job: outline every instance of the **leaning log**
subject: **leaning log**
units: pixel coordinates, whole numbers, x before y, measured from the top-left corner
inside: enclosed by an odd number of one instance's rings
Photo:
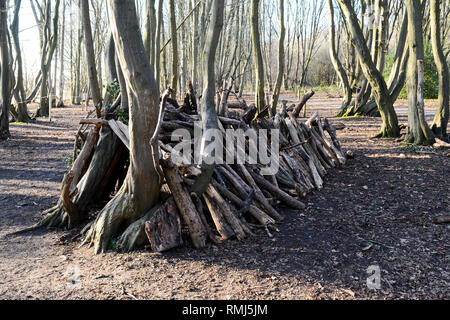
[[[202,248],[206,245],[207,235],[206,229],[196,208],[184,183],[178,168],[173,163],[170,158],[166,159],[162,159],[160,163],[161,163],[166,181],[174,198],[182,217],[189,229],[190,236],[194,246],[197,248]]]
[[[301,111],[309,99],[313,97],[315,93],[316,92],[312,91],[303,96],[298,104],[297,104],[292,113],[293,117],[298,118]]]
[[[279,188],[278,188],[265,179],[261,176],[253,171],[250,171],[250,173],[257,184],[258,184],[263,188],[267,190],[283,203],[284,203],[292,208],[302,210],[306,208],[306,205],[300,201],[292,197],[285,192]]]

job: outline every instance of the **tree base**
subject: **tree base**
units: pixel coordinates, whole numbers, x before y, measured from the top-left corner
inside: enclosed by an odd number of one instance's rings
[[[126,223],[130,224],[129,218],[130,214],[133,210],[132,200],[132,196],[127,193],[126,188],[123,187],[119,192],[106,206],[98,215],[88,232],[81,246],[86,245],[89,247],[94,247],[95,254],[103,253],[111,249],[115,249],[116,245],[113,243],[113,239],[118,236],[123,229],[123,227]],[[123,245],[127,244],[127,240],[123,240]],[[128,241],[132,242],[132,238]]]

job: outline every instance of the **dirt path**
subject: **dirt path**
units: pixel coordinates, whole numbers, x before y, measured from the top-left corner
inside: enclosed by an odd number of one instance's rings
[[[5,234],[30,225],[40,217],[40,212],[54,204],[58,197],[60,181],[67,167],[63,160],[71,151],[73,138],[81,112],[77,107],[54,110],[54,121],[11,126],[12,140],[0,143],[0,274],[0,298],[5,299],[163,299],[369,299],[405,298],[450,299],[449,273],[450,249],[449,227],[433,224],[434,217],[450,214],[449,184],[450,158],[442,153],[429,154],[401,148],[391,140],[373,141],[366,138],[380,129],[379,119],[343,119],[348,128],[338,133],[344,148],[354,150],[356,157],[344,168],[331,170],[323,190],[310,195],[304,200],[309,206],[304,212],[286,212],[287,218],[273,240],[263,235],[242,242],[228,241],[219,246],[211,245],[200,251],[183,248],[164,254],[155,254],[145,251],[123,254],[110,253],[94,256],[90,249],[78,248],[79,242],[65,242],[69,234],[62,231],[42,231],[13,238],[4,238]],[[369,289],[366,282],[370,265],[379,267],[381,274],[381,290]],[[333,116],[337,107],[322,106],[325,101],[320,96],[308,105],[308,113],[318,110],[322,115]],[[69,282],[73,274],[79,274],[79,281]]]

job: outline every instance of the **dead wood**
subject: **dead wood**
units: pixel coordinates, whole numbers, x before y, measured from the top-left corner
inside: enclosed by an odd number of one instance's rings
[[[203,248],[206,244],[207,234],[206,230],[187,189],[183,182],[179,169],[175,166],[169,158],[161,161],[165,178],[172,194],[183,218],[183,219],[188,226],[193,245],[197,248]]]
[[[149,221],[145,222],[145,231],[150,243],[152,250],[158,252],[163,252],[178,247],[183,246],[183,242],[181,234],[181,223],[178,209],[174,200],[171,196],[154,214]]]
[[[277,198],[284,203],[293,208],[296,209],[302,210],[306,208],[306,205],[303,203],[290,196],[282,190],[278,188],[270,183],[260,175],[253,171],[250,172],[255,181],[262,187],[268,190]]]
[[[316,92],[312,91],[303,96],[298,104],[297,104],[292,113],[292,116],[295,118],[299,117],[299,115],[301,111],[309,99],[313,97],[315,93]]]

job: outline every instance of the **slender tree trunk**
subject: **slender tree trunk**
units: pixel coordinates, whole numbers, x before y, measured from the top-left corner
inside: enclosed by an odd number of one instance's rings
[[[161,33],[165,31],[162,30],[163,24],[163,0],[158,0],[157,24],[156,36],[155,41],[155,54],[154,52],[155,58],[154,71],[158,89],[160,89],[161,73],[161,55],[160,51],[161,45]]]
[[[62,103],[63,103],[64,99],[64,87],[65,83],[64,74],[64,67],[65,63],[64,59],[65,39],[66,38],[65,31],[65,25],[66,21],[65,16],[66,7],[67,6],[63,5],[62,20],[61,28],[60,57],[60,69],[59,90],[59,97]]]
[[[198,84],[197,75],[198,77],[198,63],[199,33],[199,29],[198,31],[199,25],[199,13],[197,9],[194,13],[193,20],[193,31],[192,52],[192,72],[191,76],[192,82],[194,88],[197,88]],[[192,0],[192,7],[194,4],[194,0]]]
[[[264,109],[265,105],[264,80],[264,72],[263,59],[262,55],[261,46],[259,22],[259,14],[260,0],[251,0],[251,28],[253,57],[254,61],[255,77],[255,100],[258,112],[259,113]]]
[[[334,11],[333,0],[328,0],[329,7],[330,31],[330,55],[334,68],[340,79],[343,86],[344,96],[339,116],[342,116],[342,112],[349,106],[351,102],[352,96],[351,88],[349,82],[345,69],[343,67],[338,55],[336,48],[335,30],[334,15]]]
[[[224,0],[213,0],[212,14],[210,23],[206,38],[206,43],[205,48],[206,58],[203,62],[203,66],[205,78],[204,82],[205,86],[202,97],[200,108],[200,115],[202,123],[203,134],[202,143],[200,149],[202,168],[202,173],[197,179],[191,190],[200,196],[206,189],[210,182],[214,169],[214,164],[209,164],[208,161],[217,155],[211,153],[213,151],[210,145],[220,143],[219,141],[210,141],[206,138],[209,130],[218,130],[218,123],[215,105],[215,83],[216,77],[215,73],[216,63],[216,53],[223,26],[224,14]]]
[[[145,20],[144,37],[144,45],[149,58],[149,63],[153,66],[155,62],[155,48],[156,26],[156,19],[155,4],[155,0],[146,0]]]
[[[439,80],[439,89],[438,108],[432,126],[432,130],[437,137],[447,139],[448,137],[447,129],[449,120],[449,86],[450,82],[448,65],[444,54],[441,42],[440,13],[440,0],[430,0],[431,32],[431,39],[435,63],[437,67]]]
[[[171,44],[172,42],[172,70],[171,87],[173,90],[173,97],[175,100],[177,96],[178,74],[178,47],[176,19],[175,4],[175,0],[169,0],[170,18]]]
[[[108,84],[109,84],[115,81],[118,82],[118,70],[116,66],[116,59],[115,48],[114,39],[112,33],[110,33],[108,37],[108,40],[105,47],[105,62],[106,66],[105,66],[107,74],[106,75],[106,80]]]
[[[17,105],[17,112],[18,116],[17,121],[22,122],[28,122],[30,119],[28,113],[25,90],[23,80],[23,66],[22,55],[19,38],[19,13],[21,4],[21,0],[15,0],[14,17],[11,26],[11,34],[13,42],[16,55],[17,70],[16,73],[16,81],[14,89],[14,94]]]
[[[11,98],[10,82],[9,51],[8,47],[7,10],[7,1],[0,1],[0,36],[1,70],[0,69],[1,75],[0,81],[1,85],[1,92],[0,119],[0,140],[4,140],[10,138],[9,123],[9,113]]]
[[[49,80],[51,73],[52,60],[57,46],[58,34],[58,22],[59,16],[58,12],[59,10],[60,0],[56,0],[54,8],[54,15],[52,20],[52,13],[51,2],[46,2],[42,19],[43,23],[42,30],[42,34],[44,34],[44,40],[42,44],[43,47],[41,51],[42,56],[41,59],[41,66],[42,78],[40,94],[40,103],[37,115],[46,117],[49,116],[49,103],[51,103],[49,96],[51,93],[51,86]],[[53,22],[53,26],[49,27],[51,22]]]
[[[127,84],[125,80],[124,74],[122,70],[121,64],[119,60],[119,57],[115,56],[115,62],[117,73],[117,79],[120,87],[121,95],[121,109],[124,110],[128,110],[130,101],[129,100],[129,95],[128,93]]]
[[[101,118],[102,100],[100,88],[98,81],[98,76],[95,61],[95,56],[91,25],[89,7],[89,0],[81,0],[81,4],[83,27],[85,40],[86,56],[88,67],[88,74],[89,78],[90,90],[92,94],[94,105],[96,109],[97,118]],[[86,99],[89,100],[89,94]]]
[[[280,31],[279,43],[278,54],[278,73],[276,82],[274,92],[272,99],[272,113],[276,115],[276,111],[280,93],[281,88],[283,79],[285,59],[284,48],[285,34],[284,11],[284,0],[279,0],[279,9]]]
[[[83,38],[82,25],[81,21],[82,21],[81,15],[80,17],[79,15],[78,36],[78,42],[76,58],[75,69],[74,89],[73,104],[78,105],[82,104],[81,103],[81,55],[82,51],[81,50]],[[79,7],[81,7],[81,0],[79,0]]]

